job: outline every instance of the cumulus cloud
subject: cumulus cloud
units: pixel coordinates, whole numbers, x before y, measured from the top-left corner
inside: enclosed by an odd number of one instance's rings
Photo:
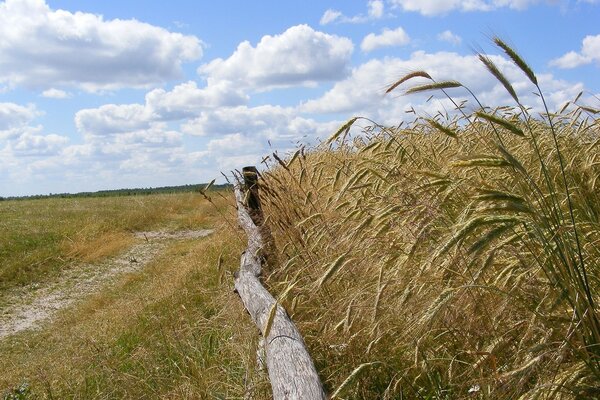
[[[326,25],[331,23],[343,17],[343,15],[340,11],[331,9],[327,9],[324,13],[320,20],[320,24],[322,25]]]
[[[446,30],[437,35],[438,40],[449,43],[456,46],[461,44],[460,43],[462,42],[462,38],[458,35],[454,34],[451,30]]]
[[[502,86],[483,66],[475,55],[465,56],[450,52],[427,53],[423,51],[416,51],[407,59],[395,58],[377,59],[371,60],[355,68],[349,77],[337,83],[321,97],[304,102],[300,107],[301,111],[308,113],[342,113],[369,116],[384,124],[398,124],[403,117],[404,111],[414,107],[433,114],[440,109],[440,103],[426,101],[432,93],[407,96],[399,96],[402,92],[402,86],[388,96],[384,94],[386,88],[396,80],[410,71],[425,70],[436,80],[457,79],[470,88],[484,104],[491,106],[510,105],[514,103]],[[576,96],[578,92],[584,89],[581,83],[561,81],[550,75],[539,75],[540,84],[552,106],[555,110]],[[533,89],[530,83],[520,70],[509,61],[499,56],[490,56],[513,85],[526,105],[542,110],[539,98],[531,94]],[[462,89],[451,89],[450,94],[460,100],[465,99],[474,107],[473,102]],[[448,110],[452,111],[453,105],[442,103]],[[419,82],[415,80],[404,85],[408,87]]]
[[[169,122],[160,119],[161,115],[151,113],[148,103],[142,104],[114,105],[108,104],[94,109],[80,110],[76,116],[76,124],[84,139],[84,143],[66,147],[59,157],[54,157],[54,167],[66,170],[77,168],[92,171],[97,175],[102,171],[114,179],[114,174],[144,173],[145,168],[156,172],[157,177],[173,176],[175,172],[185,170],[177,179],[181,180],[184,175],[190,180],[197,181],[201,175],[201,169],[229,171],[244,164],[259,163],[264,155],[275,149],[282,151],[291,150],[299,141],[312,142],[330,135],[339,125],[340,121],[321,122],[302,116],[295,107],[285,107],[269,105],[253,107],[243,106],[227,106],[196,109],[196,117],[188,117]],[[184,142],[184,134],[194,136],[201,144],[201,151],[192,151]],[[185,115],[188,111],[178,112],[176,102],[168,115]],[[42,168],[37,164],[31,164],[30,168]],[[195,170],[196,176],[188,175]]]
[[[8,149],[18,156],[42,156],[55,155],[69,143],[69,139],[67,137],[54,134],[43,135],[35,134],[31,132],[25,132],[13,141],[8,143]]]
[[[361,14],[353,16],[346,16],[340,11],[333,9],[326,10],[320,20],[320,25],[326,25],[332,23],[355,23],[353,24],[364,23],[372,20],[381,19],[384,15],[384,9],[385,9],[383,0],[370,0],[367,4],[367,15]]]
[[[211,112],[204,113],[199,117],[185,123],[182,127],[182,131],[193,135],[209,137],[207,145],[208,156],[220,170],[231,170],[245,164],[257,164],[261,161],[262,157],[276,149],[282,152],[291,151],[299,142],[306,143],[314,143],[328,136],[340,125],[342,121],[319,122],[313,119],[302,116],[295,107],[285,107],[269,105],[254,107],[243,106],[217,109]]]
[[[239,87],[228,81],[219,81],[204,88],[199,88],[195,81],[189,81],[175,86],[170,92],[163,89],[155,89],[146,94],[145,101],[150,114],[154,115],[163,120],[176,120],[197,115],[202,109],[226,106],[235,106],[245,104],[249,99],[248,95],[243,92]]]
[[[34,118],[42,114],[33,104],[30,104],[25,106],[8,102],[0,103],[0,138],[5,137],[12,131],[23,127],[30,123]]]
[[[377,19],[382,18],[384,14],[384,4],[382,0],[371,0],[368,4],[368,14],[370,18]]]
[[[183,134],[170,128],[166,123],[155,122],[147,126],[130,126],[131,130],[117,132],[109,125],[109,132],[83,132],[83,143],[70,144],[68,138],[53,134],[43,135],[41,126],[25,132],[18,137],[9,140],[4,148],[0,147],[0,156],[3,161],[0,165],[0,170],[5,169],[4,181],[10,182],[10,194],[19,194],[19,182],[26,181],[36,184],[36,192],[43,192],[47,181],[53,181],[51,191],[82,191],[131,186],[150,185],[158,186],[169,184],[189,183],[202,178],[199,169],[200,165],[206,165],[201,153],[185,149],[182,140]],[[84,128],[99,129],[99,125],[91,125]],[[101,108],[107,115],[110,108]]]
[[[105,20],[102,16],[80,12],[73,13],[62,10],[53,10],[42,0],[8,0],[0,4],[0,46],[0,81],[10,87],[23,86],[30,88],[49,89],[55,86],[80,88],[89,91],[110,90],[128,87],[139,88],[181,77],[182,73],[181,66],[184,62],[197,59],[203,54],[200,40],[194,36],[170,32],[162,28],[134,20]]]
[[[403,46],[409,43],[410,39],[408,35],[401,26],[393,30],[386,28],[383,29],[382,33],[378,35],[373,33],[368,34],[362,41],[361,48],[364,52],[369,52],[382,47],[399,46]]]
[[[221,107],[230,107],[245,104],[249,97],[227,81],[219,82],[204,88],[199,88],[195,81],[188,81],[175,86],[172,90],[154,89],[146,94],[144,104],[137,103],[127,104],[106,104],[99,107],[79,110],[75,115],[75,125],[80,132],[87,136],[104,136],[120,134],[135,131],[144,131],[165,123],[197,117],[204,111],[215,109]]]
[[[330,123],[320,123],[300,116],[297,110],[293,107],[285,107],[270,105],[253,107],[242,106],[216,109],[210,112],[203,113],[197,118],[186,122],[182,127],[182,131],[194,135],[202,136],[211,135],[224,135],[241,133],[251,136],[258,142],[275,141],[286,141],[288,144],[303,137],[315,138],[321,134],[326,134],[338,122]]]
[[[415,12],[421,13],[422,15],[429,16],[441,15],[456,10],[464,12],[481,11],[490,11],[506,7],[511,9],[522,10],[530,6],[539,2],[539,0],[448,0],[389,0],[394,7],[400,8],[404,11]]]
[[[99,136],[104,136],[144,129],[148,129],[153,119],[146,108],[140,104],[127,104],[123,105],[107,104],[98,108],[92,109],[84,109],[77,112],[75,118],[75,122],[78,129],[86,135]]]
[[[577,52],[571,51],[556,59],[550,62],[551,65],[564,69],[568,69],[595,62],[600,65],[600,34],[595,36],[589,35],[583,39],[582,43],[581,52]]]
[[[160,89],[151,91],[146,95],[144,104],[106,104],[100,107],[80,110],[75,117],[75,123],[84,140],[84,144],[71,145],[63,150],[60,157],[54,157],[55,168],[71,169],[76,168],[93,171],[96,176],[101,170],[113,178],[115,173],[131,173],[145,165],[156,171],[157,176],[172,176],[176,170],[185,168],[199,175],[189,179],[198,180],[200,175],[199,168],[219,169],[226,171],[246,163],[258,163],[264,155],[270,153],[270,146],[283,151],[293,148],[298,141],[313,141],[327,136],[339,125],[339,121],[321,122],[302,116],[295,107],[285,107],[269,105],[250,107],[246,105],[224,104],[219,101],[215,102],[207,88],[201,89],[193,82],[186,82],[168,91]],[[195,137],[202,151],[190,151],[188,140],[184,145],[185,134]],[[31,164],[29,168],[41,168],[39,164]]]
[[[254,48],[248,41],[241,42],[234,53],[227,59],[218,58],[200,67],[197,72],[208,77],[209,84],[224,81],[230,82],[240,88],[253,88],[259,90],[267,90],[274,87],[283,87],[312,84],[319,82],[340,79],[345,75],[353,49],[353,44],[349,39],[316,31],[307,25],[298,25],[288,29],[281,34],[272,36],[268,35],[264,36]]]
[[[0,103],[0,152],[3,163],[12,159],[14,164],[18,164],[17,159],[19,158],[35,156],[48,156],[58,154],[68,144],[69,138],[55,134],[43,134],[43,126],[34,124],[34,120],[43,114],[32,103],[25,106],[13,103]]]
[[[65,91],[53,88],[51,88],[42,92],[41,95],[42,97],[58,99],[63,99],[70,98],[72,94]]]

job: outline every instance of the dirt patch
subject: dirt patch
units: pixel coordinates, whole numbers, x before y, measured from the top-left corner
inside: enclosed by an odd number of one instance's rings
[[[154,239],[185,239],[198,238],[206,236],[212,232],[212,230],[184,230],[180,231],[176,231],[172,232],[164,231],[158,231],[136,232],[135,235],[138,238],[143,238],[147,240]]]
[[[0,340],[6,337],[25,330],[39,328],[54,317],[58,311],[70,306],[102,288],[123,274],[140,270],[165,249],[170,241],[187,239],[200,238],[211,234],[214,230],[190,230],[173,232],[161,231],[138,232],[134,234],[136,238],[141,239],[128,250],[120,255],[98,263],[91,263],[68,269],[54,282],[44,285],[32,285],[9,293],[3,300],[3,305],[0,311]]]

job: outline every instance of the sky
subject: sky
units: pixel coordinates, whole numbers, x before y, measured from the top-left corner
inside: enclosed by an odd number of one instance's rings
[[[425,70],[436,80],[455,79],[469,87],[486,106],[513,105],[503,87],[483,68],[475,53],[487,52],[513,84],[523,102],[538,111],[541,105],[525,75],[506,59],[490,40],[497,35],[514,47],[533,68],[553,111],[583,92],[580,102],[596,108],[600,107],[600,0],[417,0],[307,1],[303,0],[219,1],[174,0],[158,2],[142,0],[100,1],[72,0],[7,0],[0,3],[0,196],[11,196],[204,183],[243,166],[259,164],[264,156],[275,151],[283,156],[302,144],[314,144],[327,138],[352,116],[365,116],[381,124],[394,125],[415,119],[407,110],[415,109],[419,115],[432,115],[449,107],[441,97],[428,101],[429,95],[405,96],[400,91],[385,95],[385,88],[410,71]],[[451,89],[457,99],[467,98],[463,89]]]

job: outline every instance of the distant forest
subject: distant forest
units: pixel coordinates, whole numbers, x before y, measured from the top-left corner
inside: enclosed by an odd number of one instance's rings
[[[132,188],[108,190],[104,190],[93,192],[65,193],[51,193],[47,195],[16,196],[4,197],[0,197],[0,201],[7,200],[27,200],[36,199],[59,198],[72,198],[95,197],[135,196],[143,195],[176,193],[189,192],[203,192],[208,184],[187,184],[189,185],[169,186],[150,188]],[[233,187],[229,184],[214,184],[209,187],[209,191],[228,189]]]

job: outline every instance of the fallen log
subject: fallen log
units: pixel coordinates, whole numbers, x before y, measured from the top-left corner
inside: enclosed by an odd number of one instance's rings
[[[270,257],[265,249],[272,248],[272,240],[264,221],[258,193],[258,174],[255,167],[245,167],[242,172],[243,182],[238,179],[235,189],[239,223],[248,236],[248,247],[241,257],[240,271],[235,275],[235,289],[253,320],[263,335],[263,342],[268,373],[273,393],[273,399],[299,399],[316,400],[327,399],[322,384],[300,333],[283,308],[278,304],[273,296],[265,289],[260,280],[263,262]]]

